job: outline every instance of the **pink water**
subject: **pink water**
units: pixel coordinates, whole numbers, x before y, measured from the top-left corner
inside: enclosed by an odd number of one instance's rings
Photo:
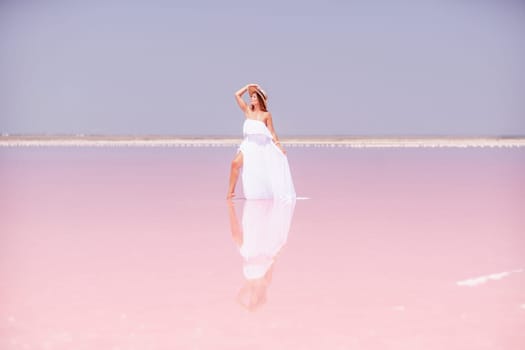
[[[246,279],[240,247],[250,239],[241,230],[246,200],[238,199],[229,206],[225,198],[233,148],[2,148],[0,156],[0,350],[15,349],[359,349],[517,349],[525,349],[525,149],[392,149],[288,148],[288,157],[298,196],[309,198],[296,201],[288,232],[278,233],[284,244],[273,257],[273,263],[261,279]],[[242,196],[240,181],[236,192]]]

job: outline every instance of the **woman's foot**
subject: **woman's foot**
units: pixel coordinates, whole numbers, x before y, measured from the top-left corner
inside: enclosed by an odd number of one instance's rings
[[[232,192],[228,194],[226,198],[228,200],[230,200],[236,195]]]

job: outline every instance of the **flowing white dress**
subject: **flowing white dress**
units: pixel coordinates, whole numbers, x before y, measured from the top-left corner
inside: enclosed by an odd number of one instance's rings
[[[244,195],[246,199],[283,199],[287,200],[296,198],[295,188],[292,179],[287,156],[272,142],[272,135],[264,122],[254,119],[246,118],[243,127],[243,140],[238,149],[243,153],[242,180]]]

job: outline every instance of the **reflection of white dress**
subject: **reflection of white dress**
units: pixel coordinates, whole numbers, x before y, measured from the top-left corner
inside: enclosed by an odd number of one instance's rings
[[[255,279],[263,277],[273,263],[275,256],[285,244],[287,240],[296,201],[295,199],[285,201],[268,199],[270,200],[249,200],[245,201],[242,218],[243,238],[243,242],[240,248],[240,252],[244,259],[243,272],[246,279]]]
[[[242,173],[243,191],[246,199],[266,199],[270,198],[289,199],[297,197],[291,175],[287,157],[272,141],[272,134],[266,126],[264,122],[258,120],[246,118],[243,127],[243,133],[244,139],[238,149],[243,153],[243,162]]]

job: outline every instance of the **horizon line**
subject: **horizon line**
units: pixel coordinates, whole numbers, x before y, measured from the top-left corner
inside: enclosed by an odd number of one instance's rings
[[[218,136],[212,137],[143,135],[139,136],[123,135],[118,136],[112,135],[85,135],[81,134],[71,135],[11,135],[1,134],[0,139],[0,147],[12,147],[25,146],[29,147],[50,146],[81,146],[85,147],[108,146],[132,147],[141,146],[166,147],[170,146],[181,147],[227,147],[238,146],[242,141],[241,137]],[[499,136],[495,137],[475,136],[437,136],[337,136],[312,136],[278,137],[282,144],[291,147],[353,147],[357,148],[368,147],[525,147],[525,136]]]

